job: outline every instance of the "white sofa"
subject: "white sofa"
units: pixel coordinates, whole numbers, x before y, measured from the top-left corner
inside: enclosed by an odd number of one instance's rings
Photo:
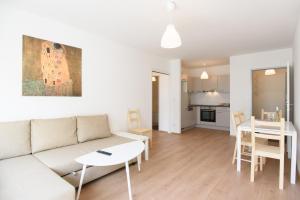
[[[84,116],[55,119],[45,119],[25,121],[0,123],[0,199],[7,200],[75,200],[75,187],[78,187],[82,166],[74,161],[77,157],[93,151],[111,146],[129,142],[135,139],[145,141],[146,137],[123,132],[112,134],[110,130],[107,115],[100,115],[96,116]],[[123,167],[122,165],[107,167],[91,167],[87,168],[84,183],[89,182]]]

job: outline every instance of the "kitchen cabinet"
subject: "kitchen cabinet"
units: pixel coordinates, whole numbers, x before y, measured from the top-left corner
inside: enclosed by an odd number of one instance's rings
[[[216,110],[216,126],[229,128],[230,124],[230,108],[226,107],[217,107]]]
[[[228,75],[221,75],[219,76],[218,77],[218,83],[217,90],[218,92],[229,93],[230,91],[230,76]]]
[[[192,91],[195,92],[199,92],[208,91],[217,90],[218,84],[218,76],[209,76],[209,79],[205,80],[201,80],[200,77],[193,77],[192,80]]]
[[[192,91],[195,92],[201,92],[202,90],[202,83],[200,78],[198,77],[193,77],[192,80]]]
[[[199,79],[201,80],[201,83],[202,91],[209,91],[216,90],[218,85],[218,76],[211,76],[213,75],[209,76],[209,79],[203,80]]]

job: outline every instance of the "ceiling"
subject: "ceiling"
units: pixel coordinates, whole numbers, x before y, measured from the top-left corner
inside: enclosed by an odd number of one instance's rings
[[[168,21],[168,15],[165,9],[165,0],[130,0],[126,1],[114,0],[50,0],[46,1],[36,0],[2,0],[2,3],[10,4],[16,7],[24,9],[45,17],[54,19],[81,29],[89,31],[118,42],[161,56],[169,58],[180,58],[186,61],[186,63],[199,63],[203,60],[228,60],[229,55],[234,55],[253,52],[280,48],[291,47],[298,17],[300,12],[300,0],[175,0],[178,8],[174,13],[174,22],[176,27],[182,38],[183,44],[180,48],[174,49],[160,49],[160,40]]]

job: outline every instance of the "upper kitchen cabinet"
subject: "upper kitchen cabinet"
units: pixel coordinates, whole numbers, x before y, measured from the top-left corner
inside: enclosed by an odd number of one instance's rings
[[[202,86],[201,79],[198,77],[192,77],[191,79],[192,87],[192,91],[195,92],[201,92],[202,90]]]
[[[210,74],[209,79],[203,80],[201,80],[202,87],[202,91],[208,91],[217,90],[218,84],[218,76],[211,75]]]
[[[195,92],[200,92],[216,90],[218,89],[218,76],[212,75],[211,76],[210,74],[209,79],[205,80],[201,80],[200,77],[193,77],[192,80],[192,91]]]
[[[219,75],[218,78],[217,90],[218,92],[229,93],[230,91],[230,76],[228,75]]]

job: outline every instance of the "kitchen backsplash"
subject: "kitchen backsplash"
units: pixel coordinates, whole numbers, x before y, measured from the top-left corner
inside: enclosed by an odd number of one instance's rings
[[[230,94],[228,93],[210,92],[206,92],[208,93],[195,93],[191,95],[191,104],[194,105],[217,105],[223,103],[230,103]]]

